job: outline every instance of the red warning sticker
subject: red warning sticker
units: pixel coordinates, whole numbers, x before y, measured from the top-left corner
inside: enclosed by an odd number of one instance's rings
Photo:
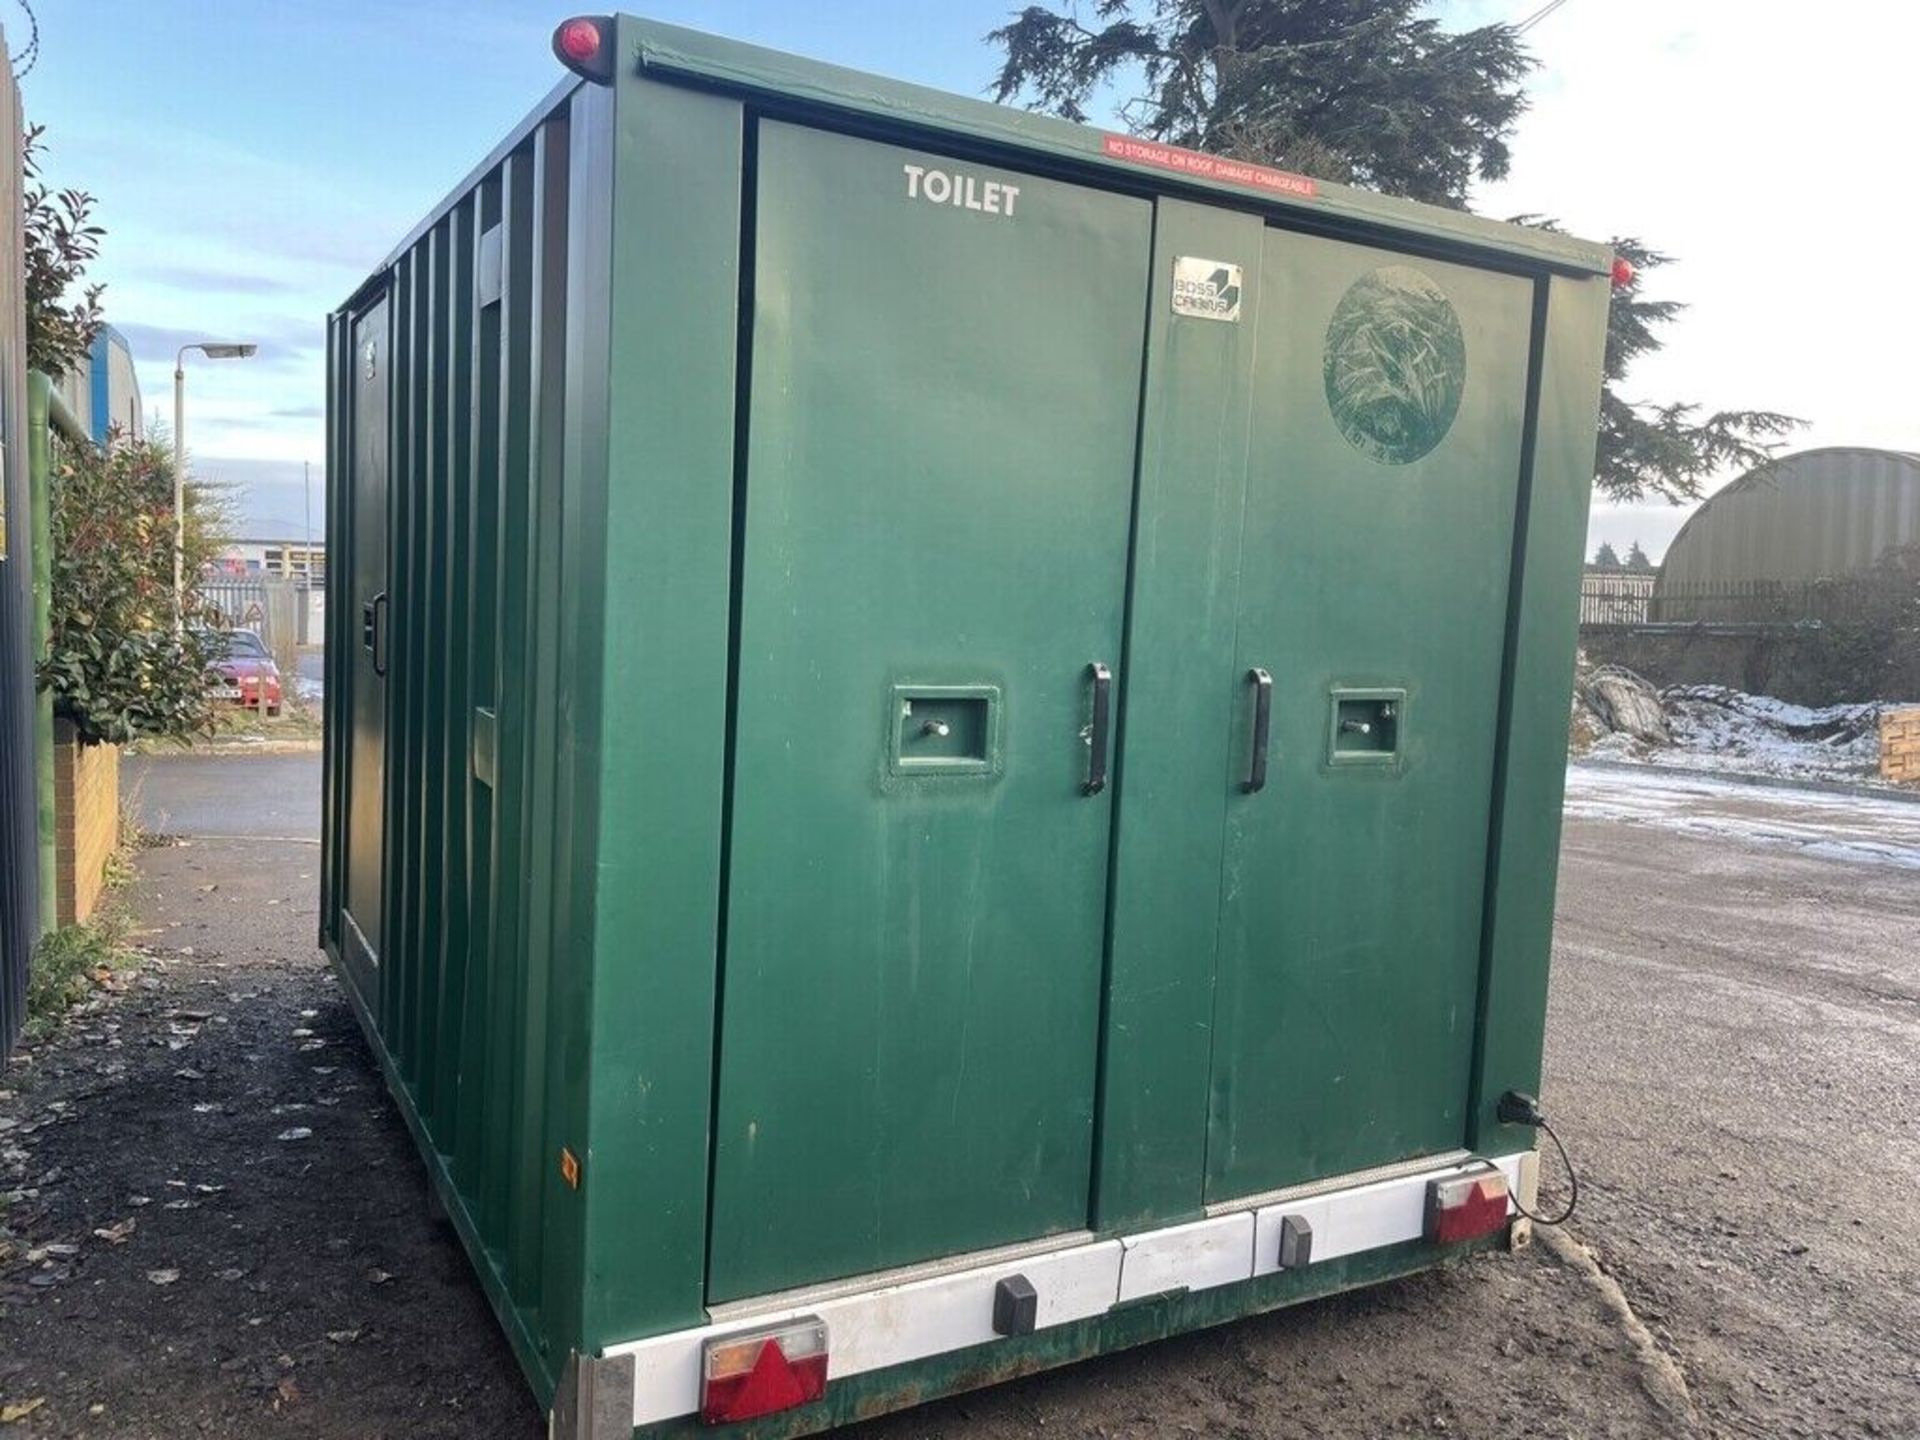
[[[1199,178],[1247,186],[1302,198],[1316,198],[1317,186],[1313,178],[1267,167],[1126,136],[1107,134],[1103,137],[1103,152],[1106,156],[1136,164],[1152,166]]]

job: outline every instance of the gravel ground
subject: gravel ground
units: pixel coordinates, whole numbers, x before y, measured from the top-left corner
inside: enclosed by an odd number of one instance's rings
[[[1714,1434],[1920,1436],[1920,872],[1909,857],[1920,840],[1920,806],[1886,807],[1880,850],[1857,843],[1858,821],[1832,815],[1835,797],[1748,789],[1732,797],[1709,784],[1679,806],[1664,792],[1640,819],[1571,821],[1565,836],[1550,1020],[1548,1102],[1578,1149],[1585,1181],[1578,1230],[1601,1253],[1640,1315],[1681,1363],[1705,1426]],[[1834,833],[1833,846],[1807,843],[1814,831]]]
[[[1620,799],[1567,827],[1545,1100],[1581,1165],[1584,1193],[1571,1244],[1493,1256],[889,1417],[849,1433],[880,1437],[1539,1435],[1909,1435],[1920,1433],[1920,946],[1920,870],[1687,826],[1685,803],[1669,797],[1640,815]],[[0,1217],[0,1408],[41,1402],[4,1434],[121,1437],[536,1437],[545,1433],[455,1242],[427,1213],[424,1177],[337,989],[312,950],[316,847],[284,829],[284,776],[217,812],[223,835],[145,853],[132,897],[151,957],[0,1082],[0,1193],[20,1192]],[[1788,834],[1832,819],[1784,791],[1748,799]]]

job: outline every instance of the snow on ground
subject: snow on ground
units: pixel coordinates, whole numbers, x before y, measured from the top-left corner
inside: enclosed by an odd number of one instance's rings
[[[1889,705],[1853,704],[1811,708],[1718,686],[1671,687],[1659,693],[1673,745],[1650,745],[1617,730],[1594,741],[1583,758],[1629,760],[1647,764],[1752,775],[1878,783],[1878,712]]]
[[[1920,803],[1852,794],[1837,794],[1659,773],[1651,766],[1639,771],[1586,765],[1576,761],[1568,767],[1565,814],[1569,819],[1614,821],[1655,826],[1734,841],[1792,848],[1809,857],[1920,870]]]

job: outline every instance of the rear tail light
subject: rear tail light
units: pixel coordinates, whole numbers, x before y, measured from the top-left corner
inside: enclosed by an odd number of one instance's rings
[[[703,1348],[701,1420],[710,1425],[738,1422],[790,1409],[821,1399],[827,1385],[828,1331],[824,1321],[810,1317],[770,1327],[708,1339]]]
[[[1508,1186],[1503,1172],[1489,1166],[1430,1181],[1427,1189],[1426,1234],[1429,1240],[1446,1245],[1497,1233],[1508,1221]]]

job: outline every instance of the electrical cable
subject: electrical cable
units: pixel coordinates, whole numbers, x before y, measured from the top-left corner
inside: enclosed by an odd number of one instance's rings
[[[1549,1217],[1531,1212],[1515,1197],[1510,1197],[1518,1214],[1535,1223],[1547,1226],[1557,1226],[1565,1223],[1574,1215],[1579,1195],[1578,1177],[1566,1148],[1544,1116],[1536,1097],[1520,1090],[1508,1090],[1501,1095],[1496,1107],[1496,1116],[1501,1123],[1522,1126],[1545,1131],[1554,1144],[1569,1179],[1570,1193],[1565,1209],[1557,1216]]]
[[[1549,0],[1549,2],[1523,20],[1512,26],[1515,34],[1523,34],[1529,29],[1543,20],[1567,3],[1567,0]]]
[[[1576,1210],[1579,1196],[1578,1178],[1565,1147],[1543,1116],[1535,1121],[1536,1128],[1545,1131],[1559,1153],[1561,1161],[1569,1179],[1570,1193],[1564,1209],[1559,1215],[1550,1217],[1529,1211],[1516,1197],[1511,1197],[1517,1213],[1536,1224],[1547,1226],[1559,1226],[1571,1219]]]

